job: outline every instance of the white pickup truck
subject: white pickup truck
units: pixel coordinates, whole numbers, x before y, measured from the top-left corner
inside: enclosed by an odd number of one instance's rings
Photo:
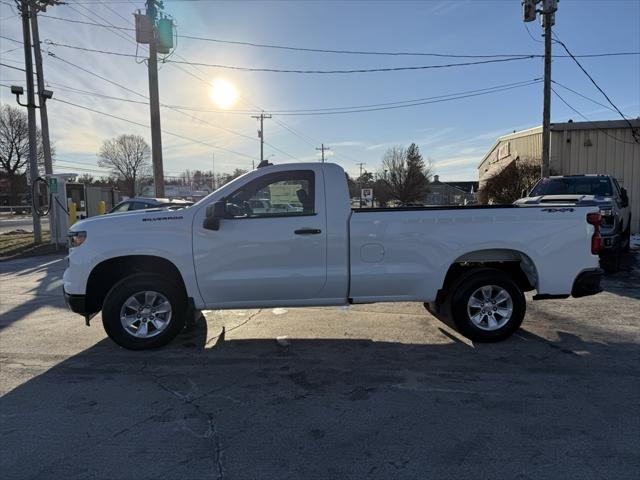
[[[124,348],[139,349],[163,346],[181,331],[187,317],[202,309],[225,309],[288,306],[324,306],[384,302],[424,302],[428,309],[448,319],[464,335],[475,341],[497,341],[509,337],[522,323],[525,313],[525,291],[537,290],[534,299],[576,297],[599,293],[601,273],[598,262],[600,212],[597,207],[496,206],[379,208],[351,209],[344,170],[333,164],[303,163],[262,167],[241,176],[190,207],[175,211],[147,210],[90,218],[74,224],[69,231],[70,250],[64,278],[64,296],[70,308],[88,320],[100,310],[108,336]],[[255,199],[271,199],[296,205],[291,211],[257,212],[250,207]]]

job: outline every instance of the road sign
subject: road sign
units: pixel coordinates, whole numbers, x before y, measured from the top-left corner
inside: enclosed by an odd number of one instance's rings
[[[361,190],[361,195],[363,206],[373,206],[373,190],[370,188],[364,188],[362,189]]]
[[[57,194],[58,192],[58,182],[57,178],[49,178],[49,190],[51,194]]]

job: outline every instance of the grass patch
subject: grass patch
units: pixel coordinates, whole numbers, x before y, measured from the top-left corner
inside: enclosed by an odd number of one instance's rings
[[[50,232],[43,232],[42,236],[43,242],[38,244],[34,243],[32,233],[13,233],[0,235],[0,261],[23,257],[49,254],[56,253],[66,253],[66,247],[59,246],[56,251],[56,245],[49,243],[50,239]]]

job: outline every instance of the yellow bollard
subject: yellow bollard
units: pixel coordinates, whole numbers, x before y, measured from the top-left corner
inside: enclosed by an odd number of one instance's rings
[[[70,202],[68,206],[69,218],[69,226],[72,226],[77,220],[77,207],[75,202]]]
[[[106,205],[105,201],[99,201],[98,206],[98,214],[101,215],[105,214],[106,210]]]

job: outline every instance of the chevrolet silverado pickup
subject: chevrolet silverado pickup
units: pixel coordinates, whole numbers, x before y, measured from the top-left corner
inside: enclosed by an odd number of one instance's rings
[[[526,309],[524,292],[536,290],[535,299],[577,297],[599,293],[602,272],[598,266],[601,215],[597,206],[552,207],[507,205],[451,207],[351,208],[345,173],[339,166],[323,162],[264,166],[237,178],[190,207],[175,211],[147,210],[89,218],[72,225],[69,234],[70,250],[62,288],[70,309],[85,316],[86,322],[100,310],[107,335],[124,348],[141,349],[163,346],[181,331],[188,316],[203,309],[327,306],[383,302],[422,302],[431,311],[449,320],[458,331],[473,341],[500,341],[510,336],[522,323]],[[269,200],[272,206],[288,204],[295,208],[252,209],[256,200]]]

